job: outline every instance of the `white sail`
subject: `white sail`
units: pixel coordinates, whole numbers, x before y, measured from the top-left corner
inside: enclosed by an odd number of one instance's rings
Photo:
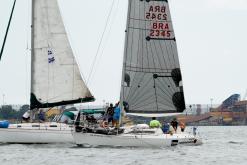
[[[171,113],[182,112],[185,108],[185,104],[182,83],[182,79],[177,50],[176,41],[172,24],[170,12],[167,0],[129,0],[129,6],[126,33],[125,49],[122,78],[121,100],[127,112],[140,113]]]
[[[32,8],[33,6],[32,15],[32,50],[31,83],[31,108],[48,107],[58,105],[81,102],[87,101],[91,101],[94,99],[87,87],[82,79],[80,72],[67,37],[66,33],[60,13],[57,0],[32,0]]]

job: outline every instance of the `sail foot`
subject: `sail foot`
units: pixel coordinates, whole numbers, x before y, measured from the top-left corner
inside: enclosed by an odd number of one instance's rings
[[[46,102],[48,103],[41,103],[36,97],[33,93],[31,93],[30,102],[30,109],[41,108],[46,108],[58,106],[65,105],[73,104],[78,103],[90,102],[95,101],[95,98],[93,96],[82,98],[75,99],[73,100],[69,100],[57,102],[50,103]]]

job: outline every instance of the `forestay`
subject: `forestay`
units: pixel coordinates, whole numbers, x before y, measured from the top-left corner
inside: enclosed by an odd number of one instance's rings
[[[83,81],[77,64],[67,37],[57,2],[57,0],[32,0],[32,45],[31,88],[31,109],[42,107],[49,107],[57,105],[76,103],[95,100]]]
[[[181,112],[185,109],[185,105],[181,74],[177,50],[176,41],[172,24],[170,12],[167,0],[129,0],[129,4],[125,44],[125,52],[124,57],[122,79],[121,96],[121,100],[127,112],[140,113],[174,113]]]

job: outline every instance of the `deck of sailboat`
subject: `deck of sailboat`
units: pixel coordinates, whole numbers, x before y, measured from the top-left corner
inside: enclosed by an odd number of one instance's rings
[[[62,123],[46,122],[48,123],[26,123],[14,124],[10,124],[9,128],[0,128],[0,143],[6,143],[31,144],[37,144],[58,143],[73,143],[73,139],[72,135],[73,127],[69,125]]]
[[[201,144],[201,142],[199,138],[187,133],[182,132],[173,134],[164,134],[160,128],[157,128],[153,129],[148,129],[148,134],[144,129],[143,133],[138,133],[127,131],[121,134],[111,135],[93,133],[73,132],[73,136],[75,141],[77,145],[82,146],[80,145],[101,146],[110,146],[131,147],[163,147],[172,146],[180,144],[184,144],[197,145]]]

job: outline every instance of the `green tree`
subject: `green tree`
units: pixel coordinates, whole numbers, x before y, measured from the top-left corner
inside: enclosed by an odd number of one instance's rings
[[[13,109],[11,105],[5,105],[1,107],[0,112],[0,118],[3,119],[16,119],[17,115],[17,111]]]

